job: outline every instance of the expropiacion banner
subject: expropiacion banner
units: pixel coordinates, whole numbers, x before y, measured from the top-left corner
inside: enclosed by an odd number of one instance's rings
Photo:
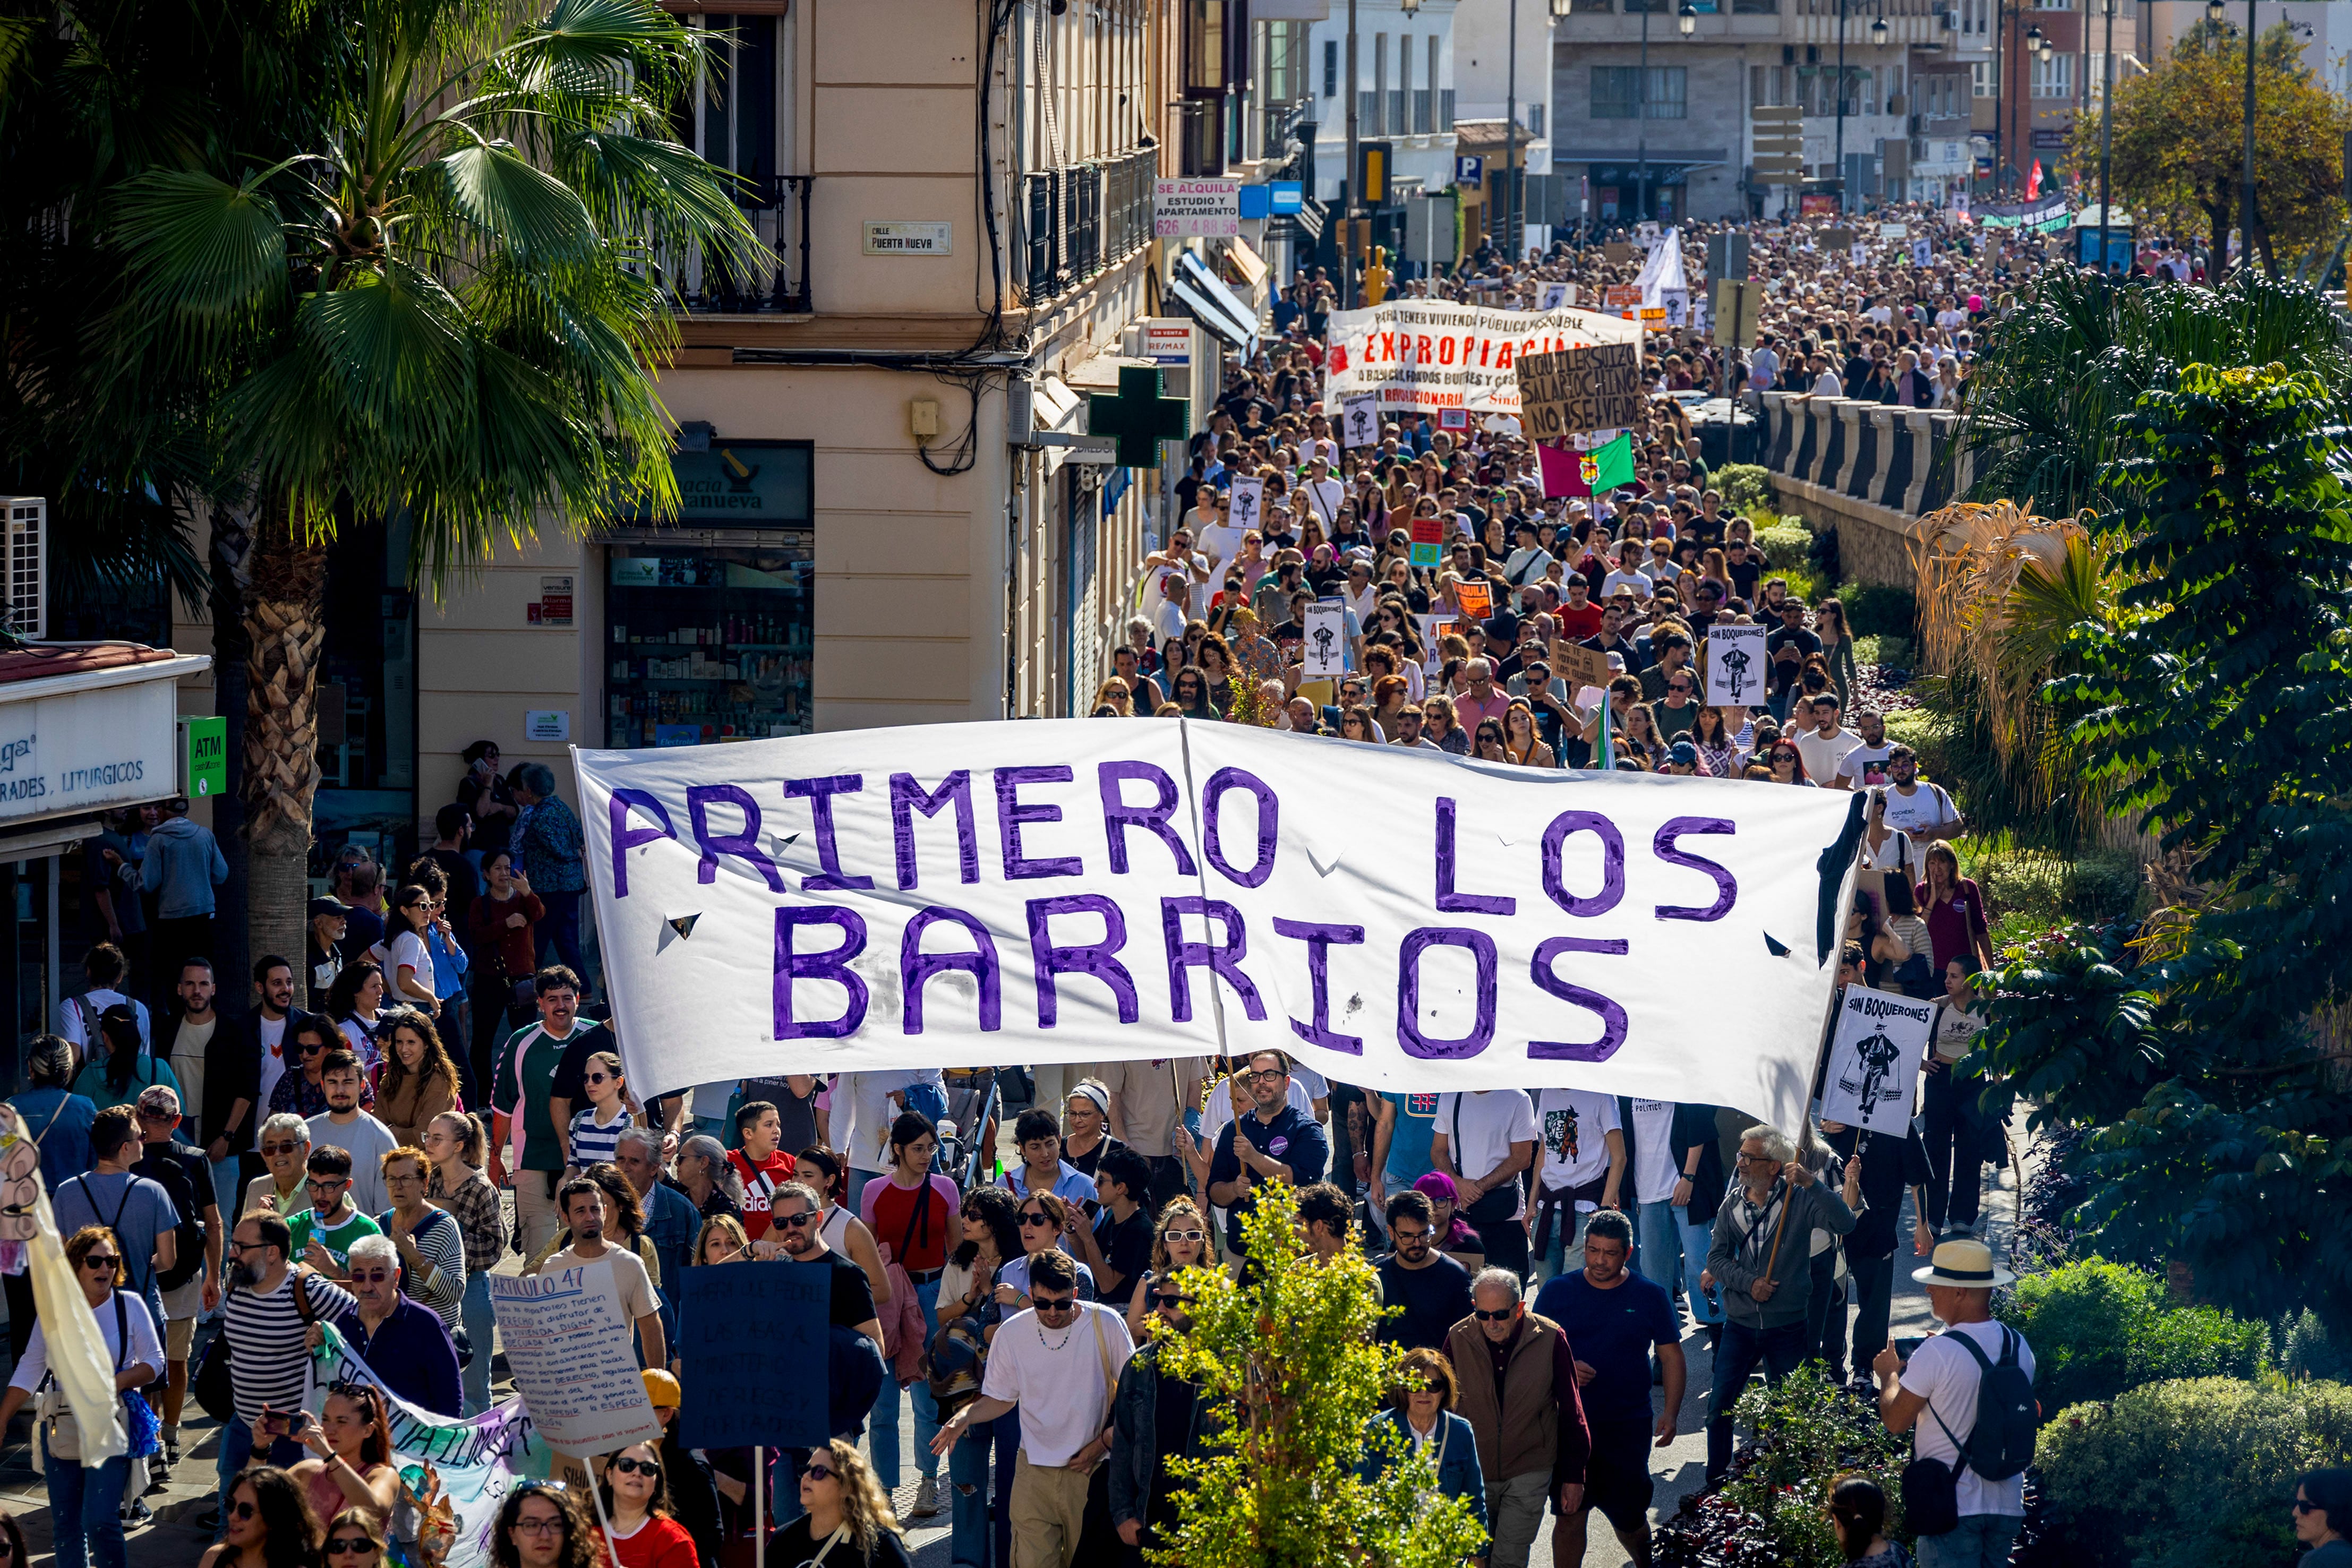
[[[1516,416],[1521,404],[1515,364],[1518,356],[1613,343],[1642,344],[1643,329],[1638,322],[1569,308],[1536,312],[1487,308],[1434,300],[1407,299],[1330,315],[1327,330],[1326,402],[1338,403],[1353,395],[1376,394],[1381,411],[1467,409]]]
[[[876,729],[695,748],[576,752],[604,961],[628,1075],[643,1094],[752,1074],[1184,1056],[1280,1047],[1341,1082],[1392,1090],[1566,1087],[1733,1105],[1798,1125],[1827,1014],[1858,821],[1855,796],[1688,778],[1547,770],[1206,722],[1063,720]]]

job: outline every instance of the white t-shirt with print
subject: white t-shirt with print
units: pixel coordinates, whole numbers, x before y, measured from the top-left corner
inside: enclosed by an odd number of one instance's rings
[[[1885,792],[1886,805],[1885,820],[1888,827],[1913,831],[1942,826],[1957,820],[1958,815],[1948,796],[1939,786],[1920,780],[1907,796],[1899,786],[1889,785]]]
[[[1912,1356],[1901,1375],[1901,1388],[1929,1402],[1916,1422],[1916,1457],[1958,1465],[1959,1448],[1954,1439],[1966,1440],[1974,1427],[1981,1372],[1976,1358],[1960,1345],[1945,1343],[1950,1334],[1963,1333],[1982,1350],[1988,1362],[1999,1364],[2004,1329],[1996,1322],[1958,1324],[1927,1340]],[[2023,1517],[2022,1475],[1992,1482],[1962,1467],[1957,1479],[1958,1514]],[[2036,1366],[2032,1354],[2021,1336],[2010,1332],[2017,1345],[2019,1364],[2031,1375]]]
[[[1675,1103],[1635,1098],[1632,1103],[1633,1116],[1633,1201],[1643,1204],[1669,1201],[1681,1173],[1672,1135]]]
[[[1605,1175],[1609,1166],[1608,1133],[1621,1130],[1615,1096],[1579,1090],[1548,1089],[1541,1091],[1535,1111],[1543,1164],[1541,1180],[1547,1192],[1589,1184]]]

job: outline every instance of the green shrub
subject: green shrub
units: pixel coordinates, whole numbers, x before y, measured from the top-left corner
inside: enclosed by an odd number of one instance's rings
[[[1890,1538],[1912,1539],[1900,1520],[1900,1471],[1909,1457],[1909,1440],[1888,1434],[1873,1406],[1853,1397],[1829,1380],[1818,1363],[1808,1363],[1776,1387],[1752,1386],[1735,1406],[1735,1418],[1753,1432],[1763,1450],[1755,1463],[1724,1485],[1724,1496],[1765,1522],[1780,1568],[1832,1568],[1844,1561],[1824,1513],[1830,1481],[1843,1471],[1857,1471],[1876,1479],[1887,1495],[1893,1515],[1885,1526]]]
[[[1771,575],[1789,575],[1802,571],[1810,577],[1808,563],[1813,537],[1811,531],[1798,523],[1791,521],[1759,528],[1755,534],[1755,542],[1763,547]]]
[[[2273,1330],[2273,1360],[2290,1378],[2299,1381],[2352,1382],[2352,1355],[2341,1345],[2332,1342],[2317,1314],[2307,1309],[2275,1324]]]
[[[1733,464],[1713,470],[1712,486],[1721,492],[1727,509],[1736,513],[1770,506],[1772,498],[1771,471],[1759,464]]]
[[[1911,590],[1898,586],[1849,582],[1839,588],[1838,596],[1845,610],[1848,625],[1857,636],[1876,633],[1909,639],[1916,634],[1917,605]]]
[[[2162,1281],[2144,1270],[2094,1257],[2021,1280],[2000,1309],[2000,1319],[2024,1334],[2037,1361],[2036,1385],[2045,1415],[2069,1406],[2114,1398],[2126,1389],[2162,1378],[2253,1377],[2266,1365],[2269,1336],[2265,1324],[2242,1320],[2215,1308],[2172,1305]]]
[[[2146,1384],[2105,1403],[2064,1408],[2043,1430],[2037,1456],[2047,1513],[2046,1560],[2085,1568],[2264,1568],[2291,1561],[2295,1551],[2289,1508],[2297,1474],[2310,1468],[2342,1463],[2352,1446],[2352,1388],[2326,1382],[2301,1385],[2210,1377]]]
[[[2065,919],[2098,921],[2130,914],[2138,897],[2142,880],[2139,863],[2130,855],[2116,852],[2100,852],[2071,860],[2041,849],[2006,847],[1979,853],[1968,873],[1980,883],[1990,906],[1996,912],[2019,914],[2037,921]]]

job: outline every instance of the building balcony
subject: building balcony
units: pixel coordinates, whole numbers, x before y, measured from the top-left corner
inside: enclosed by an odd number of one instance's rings
[[[670,263],[669,272],[688,313],[807,315],[813,310],[809,266],[811,175],[772,176],[765,190],[738,200],[757,230],[772,265],[763,265],[757,276],[730,277],[722,267],[707,265],[698,247]]]

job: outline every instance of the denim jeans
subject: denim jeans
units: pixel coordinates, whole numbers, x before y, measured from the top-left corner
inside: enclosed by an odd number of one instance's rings
[[[127,1457],[120,1457],[90,1469],[74,1461],[47,1457],[47,1433],[41,1433],[53,1536],[54,1564],[59,1568],[123,1568],[127,1552],[120,1513],[131,1464]]]
[[[1706,1476],[1712,1481],[1727,1472],[1732,1455],[1734,1436],[1731,1412],[1759,1364],[1764,1365],[1769,1385],[1776,1385],[1792,1374],[1804,1357],[1807,1330],[1802,1321],[1760,1331],[1735,1320],[1727,1320],[1715,1357],[1708,1412]]]
[[[460,1304],[460,1322],[473,1353],[471,1362],[462,1369],[461,1377],[464,1397],[464,1414],[470,1417],[489,1409],[495,1322],[490,1297],[489,1272],[469,1273]]]
[[[223,1423],[215,1470],[218,1481],[218,1504],[225,1518],[236,1480],[253,1457],[251,1427],[241,1419]],[[289,1469],[309,1454],[298,1442],[283,1439],[273,1441],[265,1462]]]
[[[1637,1220],[1636,1270],[1674,1295],[1678,1287],[1687,1296],[1692,1321],[1702,1325],[1724,1321],[1719,1291],[1712,1301],[1698,1287],[1711,1240],[1711,1226],[1688,1222],[1688,1207],[1663,1200],[1640,1204]]]
[[[1019,1439],[1018,1410],[971,1427],[950,1455],[950,1568],[1010,1568],[1010,1497]],[[993,1537],[993,1559],[989,1549]]]
[[[870,1452],[877,1479],[886,1491],[895,1490],[901,1479],[900,1435],[901,1392],[894,1371],[887,1369],[872,1409]],[[915,1413],[915,1448],[919,1475],[935,1478],[939,1463],[929,1447],[940,1426],[937,1406],[927,1382],[919,1380],[908,1388]],[[935,1279],[915,1284],[916,1297],[922,1306],[927,1345],[938,1328],[936,1303],[940,1281]]]
[[[2013,1544],[2023,1522],[2021,1516],[1996,1515],[1963,1515],[1954,1530],[1941,1535],[1918,1537],[1915,1552],[1919,1568],[2002,1568],[2009,1563]]]

